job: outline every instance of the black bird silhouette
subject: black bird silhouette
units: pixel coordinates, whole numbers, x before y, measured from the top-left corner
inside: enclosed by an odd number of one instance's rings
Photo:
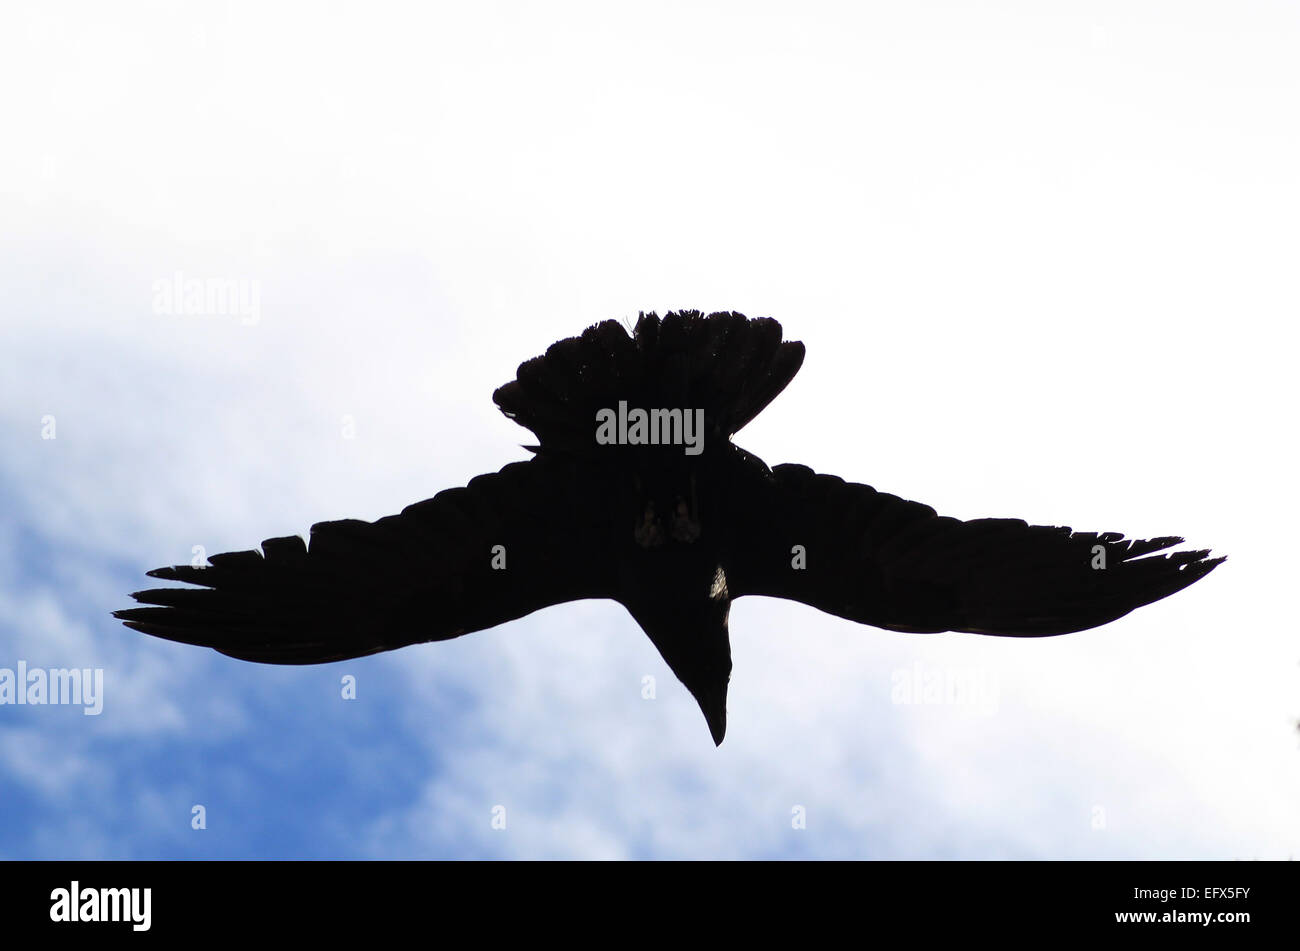
[[[313,525],[309,546],[298,536],[268,539],[256,550],[213,555],[209,567],[177,566],[147,572],[152,577],[204,586],[145,590],[131,596],[145,606],[114,612],[132,629],[251,661],[281,664],[327,663],[483,630],[555,604],[586,598],[610,598],[624,605],[700,705],[716,744],[724,739],[731,660],[727,617],[732,599],[758,594],[795,600],[853,621],[902,632],[956,631],[1034,638],[1097,627],[1192,584],[1224,561],[1202,550],[1153,554],[1184,542],[1176,536],[1127,541],[1120,533],[1081,533],[1004,518],[957,521],[922,505],[798,465],[767,466],[730,439],[784,389],[803,363],[803,344],[787,341],[776,320],[693,312],[641,315],[631,335],[616,321],[605,321],[527,361],[493,397],[504,413],[537,435],[533,456],[376,521],[340,520]]]

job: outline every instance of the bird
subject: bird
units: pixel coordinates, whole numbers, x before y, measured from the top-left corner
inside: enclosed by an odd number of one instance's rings
[[[113,613],[133,630],[252,662],[295,665],[336,662],[493,628],[553,605],[586,599],[611,599],[626,608],[702,711],[715,746],[725,738],[732,659],[728,622],[731,602],[752,595],[793,600],[853,622],[905,633],[961,632],[1012,637],[1047,637],[1095,628],[1188,587],[1225,561],[1206,550],[1178,550],[1182,537],[1128,539],[1119,532],[1081,532],[1009,518],[955,519],[924,505],[794,463],[770,467],[732,439],[787,387],[804,362],[804,344],[785,339],[778,320],[729,312],[641,313],[633,327],[606,319],[526,360],[493,397],[503,414],[535,434],[527,457],[372,522],[348,518],[314,524],[308,542],[298,535],[266,539],[258,549],[211,555],[207,564],[157,568],[148,576],[186,585],[133,592],[137,606]]]

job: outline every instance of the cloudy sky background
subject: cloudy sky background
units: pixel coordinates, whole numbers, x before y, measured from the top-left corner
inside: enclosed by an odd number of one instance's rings
[[[276,5],[7,4],[0,41],[0,667],[103,667],[105,709],[0,706],[0,858],[443,857],[1285,858],[1300,853],[1300,647],[1294,622],[1296,261],[1300,258],[1300,12],[1290,3],[677,4]],[[110,617],[152,568],[305,530],[318,519],[379,517],[522,456],[529,435],[498,414],[489,397],[523,359],[599,320],[679,307],[776,317],[809,351],[801,376],[737,441],[772,463],[797,461],[968,517],[997,515],[1145,537],[1176,533],[1231,560],[1190,590],[1096,631],[1040,641],[880,632],[772,599],[744,599],[731,610],[734,670],[727,741],[715,750],[698,709],[621,607],[601,601],[557,607],[487,633],[343,664],[293,669],[254,665],[132,633]],[[155,313],[154,283],[176,276],[245,281],[259,293],[256,318]],[[902,675],[978,676],[996,692],[981,703],[895,704],[891,693]],[[340,699],[342,675],[357,677],[358,700]],[[207,829],[191,829],[193,805],[206,807]]]

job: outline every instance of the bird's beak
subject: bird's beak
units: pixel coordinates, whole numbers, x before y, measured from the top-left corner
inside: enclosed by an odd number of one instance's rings
[[[705,686],[692,691],[705,717],[715,744],[720,745],[726,733],[726,709],[727,685],[724,681],[722,684]]]

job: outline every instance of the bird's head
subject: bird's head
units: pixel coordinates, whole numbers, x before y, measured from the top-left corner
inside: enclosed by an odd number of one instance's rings
[[[624,604],[655,645],[673,672],[695,697],[705,717],[715,744],[720,744],[725,734],[727,689],[732,667],[728,629],[730,600],[724,570],[715,562],[708,568],[698,558],[665,556],[655,557],[655,553],[648,556],[651,567],[631,583]]]

